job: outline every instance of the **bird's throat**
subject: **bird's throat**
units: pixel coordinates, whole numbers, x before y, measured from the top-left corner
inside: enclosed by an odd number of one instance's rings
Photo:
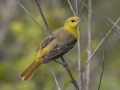
[[[68,27],[64,27],[67,32],[72,35],[78,40],[78,27],[74,28]]]

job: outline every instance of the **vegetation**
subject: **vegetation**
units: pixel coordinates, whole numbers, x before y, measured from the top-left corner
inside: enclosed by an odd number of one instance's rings
[[[42,65],[36,73],[29,81],[25,82],[22,81],[19,77],[20,72],[32,61],[34,60],[37,54],[35,51],[38,46],[42,40],[46,37],[46,35],[36,24],[29,16],[19,5],[16,1],[17,0],[4,0],[0,1],[0,90],[57,90],[57,88],[53,75],[50,70],[51,68],[55,74],[60,87],[61,87],[61,90],[74,90],[74,88],[70,81],[70,78],[67,73],[65,69],[60,65],[54,62],[51,62],[45,65]],[[112,31],[110,35],[107,37],[106,45],[105,64],[105,68],[104,72],[101,86],[101,90],[119,90],[120,88],[120,52],[120,39],[118,34],[113,31]],[[40,0],[40,4],[42,8],[50,28],[52,32],[53,31],[63,26],[64,22],[68,17],[73,16],[73,13],[72,13],[68,3],[67,4],[67,0]],[[120,1],[118,0],[93,0],[92,5],[92,9],[100,16],[112,26],[114,25],[108,20],[108,17],[115,23],[120,16]],[[102,60],[103,54],[102,55],[103,50],[103,46],[100,46],[99,48],[92,58],[91,63],[92,63],[91,70],[91,74],[90,78],[91,80],[90,85],[90,89],[92,90],[96,90],[98,87],[99,80],[101,71]],[[92,14],[92,51],[93,51],[102,39],[103,37],[99,32],[106,34],[110,29],[105,23],[94,14]],[[86,62],[87,58],[87,40],[88,12],[88,8],[84,7],[83,12],[81,17],[85,20],[85,21],[81,23],[82,53],[82,65],[84,66]],[[34,0],[20,0],[20,1],[24,6],[32,15],[41,26],[45,29],[46,29]],[[67,54],[74,64],[77,66],[77,61],[78,57],[77,50],[77,44],[71,51],[67,53]],[[71,64],[69,60],[64,56],[69,65],[69,67],[73,75],[76,79],[78,82],[78,73],[73,64]],[[86,70],[83,74],[84,85],[86,82],[86,75],[85,77]],[[74,8],[75,8],[75,4],[74,0],[71,0],[71,2]],[[82,5],[79,1],[79,7],[80,9]],[[119,33],[120,31],[116,26],[115,28]],[[120,22],[116,25],[120,26]],[[85,3],[88,4],[87,0]]]

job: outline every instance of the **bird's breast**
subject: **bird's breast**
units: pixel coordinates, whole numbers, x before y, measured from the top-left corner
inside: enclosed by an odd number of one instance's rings
[[[59,44],[57,45],[64,45],[75,44],[77,40],[74,36],[69,33],[62,28],[63,29],[58,30],[55,35],[56,35],[55,37],[55,41]]]

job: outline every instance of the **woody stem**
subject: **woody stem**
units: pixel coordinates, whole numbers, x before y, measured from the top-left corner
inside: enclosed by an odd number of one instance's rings
[[[61,55],[62,64],[63,62],[63,67],[65,67],[71,79],[71,83],[73,84],[76,89],[77,90],[79,90],[79,88],[71,73],[68,67],[67,61],[66,63],[64,59]]]

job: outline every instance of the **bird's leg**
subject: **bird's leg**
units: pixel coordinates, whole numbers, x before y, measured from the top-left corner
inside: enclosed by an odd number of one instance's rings
[[[63,67],[65,67],[71,79],[71,83],[73,84],[76,89],[77,90],[79,90],[79,88],[71,73],[68,67],[68,65],[65,61],[63,57],[61,55],[61,59],[63,63],[62,62]]]
[[[62,63],[56,60],[53,61],[59,64],[63,65],[63,67],[68,67],[68,64],[65,62]]]
[[[63,67],[68,67],[68,64],[65,62],[62,63],[56,60],[53,61],[59,64],[63,65]]]
[[[55,60],[53,61],[59,64],[63,65],[64,64]]]

